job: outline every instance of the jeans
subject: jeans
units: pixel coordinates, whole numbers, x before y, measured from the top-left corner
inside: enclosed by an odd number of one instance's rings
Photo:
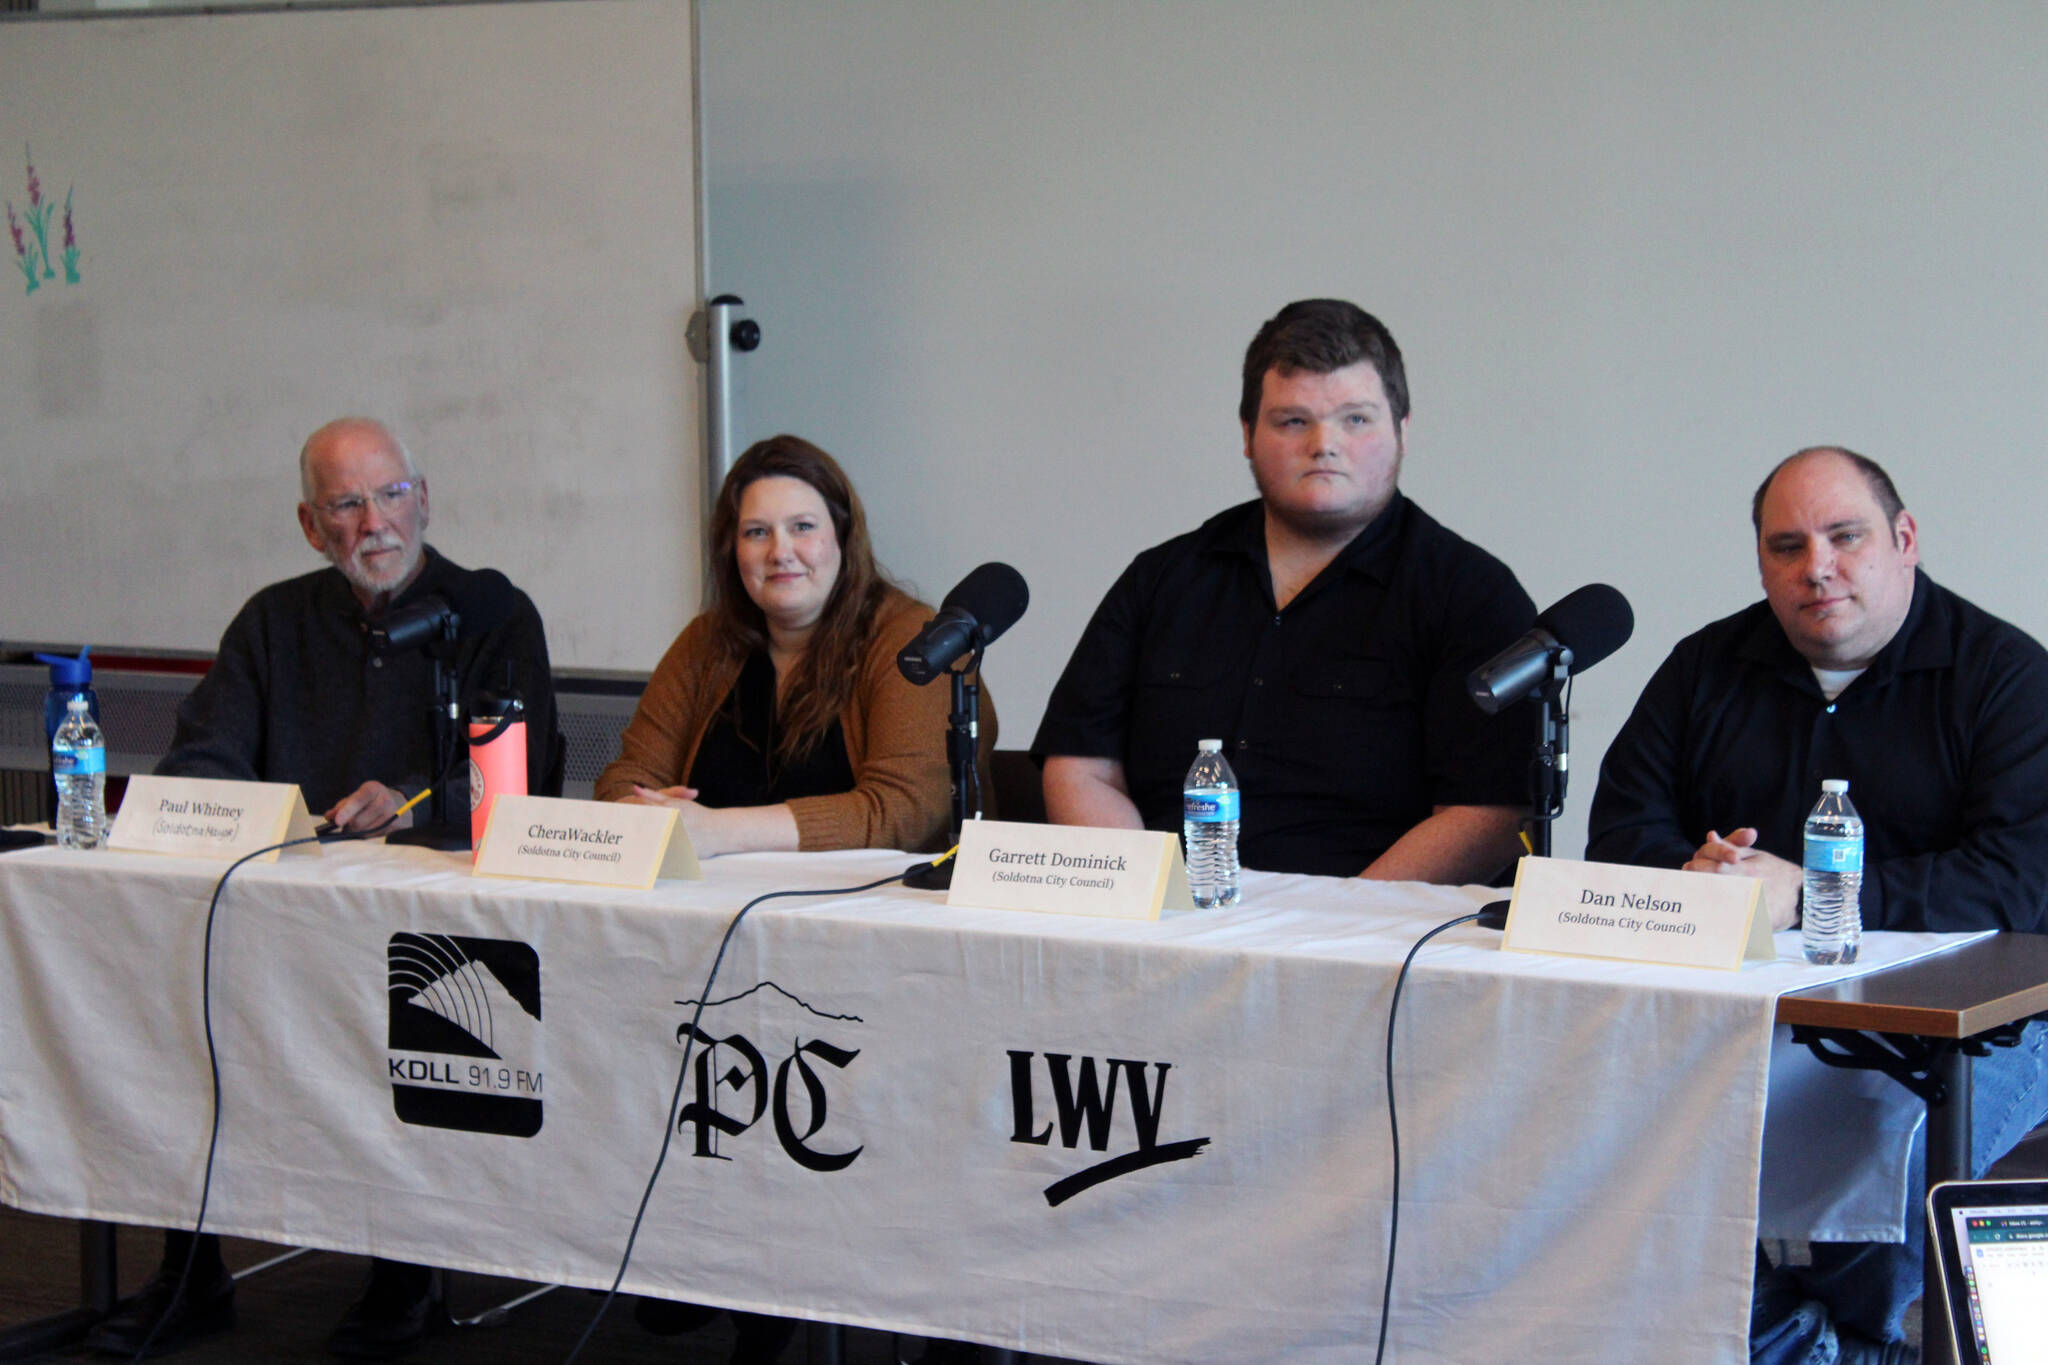
[[[1750,1335],[1751,1361],[1763,1365],[1833,1365],[1841,1353],[1840,1327],[1872,1342],[1903,1341],[1905,1314],[1924,1287],[1924,1159],[1926,1134],[1924,1124],[1909,1152],[1909,1194],[1904,1243],[1814,1243],[1811,1268],[1770,1267],[1758,1247]],[[1972,1061],[1972,1174],[1979,1177],[2048,1116],[2048,1022],[2028,1024],[2018,1044]]]

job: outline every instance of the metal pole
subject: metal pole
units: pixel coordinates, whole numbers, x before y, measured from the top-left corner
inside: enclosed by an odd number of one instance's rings
[[[1957,1046],[1943,1050],[1932,1070],[1945,1092],[1939,1103],[1929,1104],[1924,1155],[1926,1188],[1945,1181],[1974,1179],[1972,1166],[1973,1076],[1970,1057]],[[1924,1272],[1926,1291],[1922,1301],[1922,1359],[1925,1365],[1953,1365],[1954,1354],[1945,1296],[1941,1292],[1938,1243],[1930,1228],[1926,1235]],[[1907,1217],[1925,1220],[1925,1208],[1908,1208]]]
[[[753,320],[739,316],[745,302],[737,295],[723,294],[713,299],[692,321],[688,336],[692,353],[705,367],[705,479],[704,517],[707,528],[711,511],[736,455],[732,365],[734,353],[752,352],[760,343],[760,328]]]
[[[732,413],[732,334],[743,300],[733,295],[720,295],[708,304],[706,393],[707,409],[707,475],[709,492],[714,499],[735,456]]]

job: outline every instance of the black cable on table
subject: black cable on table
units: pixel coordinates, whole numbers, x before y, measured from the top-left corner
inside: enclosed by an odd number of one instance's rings
[[[739,924],[753,908],[772,899],[856,894],[872,890],[927,871],[953,856],[954,849],[939,857],[869,883],[854,887],[767,892],[744,905],[727,925],[695,1004],[657,1158],[645,1185],[614,1280],[592,1318],[565,1359],[565,1365],[572,1365],[602,1320],[618,1291],[630,1262],[651,1197],[672,1142],[699,1023],[726,951]]]
[[[1394,1048],[1395,1028],[1401,991],[1411,964],[1422,947],[1437,935],[1451,928],[1476,921],[1480,916],[1475,913],[1459,917],[1438,926],[1422,936],[1410,949],[1397,976],[1389,1008],[1385,1058],[1388,1118],[1392,1157],[1392,1172],[1390,1202],[1390,1221],[1378,1340],[1374,1361],[1378,1365],[1383,1358],[1387,1337],[1398,1230],[1400,1154],[1394,1083]]]
[[[220,899],[230,876],[250,861],[285,849],[310,843],[335,843],[381,836],[398,819],[396,814],[372,829],[355,832],[321,832],[260,848],[235,860],[220,876],[210,898],[205,921],[202,972],[202,1019],[210,1078],[212,1113],[198,1211],[192,1230],[192,1241],[164,1315],[157,1320],[130,1360],[143,1361],[165,1325],[178,1311],[189,1286],[208,1203],[220,1131],[221,1103],[221,1079],[211,1017],[211,946]]]

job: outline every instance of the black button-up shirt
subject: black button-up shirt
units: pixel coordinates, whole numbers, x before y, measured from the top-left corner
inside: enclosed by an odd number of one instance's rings
[[[1138,557],[1103,599],[1052,695],[1032,753],[1117,759],[1146,828],[1180,831],[1183,780],[1201,738],[1220,738],[1244,793],[1239,856],[1249,868],[1349,876],[1359,873],[1438,805],[1526,805],[1531,722],[1521,708],[1487,719],[1465,695],[1465,675],[1532,625],[1534,605],[1507,568],[1398,495],[1284,610],[1276,608],[1265,550],[1262,504],[1245,503]]]
[[[1764,602],[1683,639],[1655,674],[1607,754],[1590,817],[1588,858],[1647,866],[1680,867],[1712,831],[1756,826],[1759,848],[1796,863],[1801,859],[1804,822],[1826,778],[1843,778],[1865,827],[1866,853],[1860,912],[1868,928],[1937,931],[1985,929],[2048,930],[2048,654],[2026,634],[1918,574],[1905,623],[1864,672],[1830,702]]]

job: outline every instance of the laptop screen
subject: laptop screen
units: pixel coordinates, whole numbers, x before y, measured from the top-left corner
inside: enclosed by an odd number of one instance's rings
[[[1974,1341],[1979,1365],[2048,1365],[2048,1202],[2010,1205],[1969,1199],[1966,1185],[1946,1210],[1945,1242],[1961,1272],[1961,1285],[1950,1285],[1950,1305],[1959,1315],[1954,1325],[1958,1349],[1967,1363],[1969,1342]],[[1967,1325],[1959,1314],[1967,1310]]]

